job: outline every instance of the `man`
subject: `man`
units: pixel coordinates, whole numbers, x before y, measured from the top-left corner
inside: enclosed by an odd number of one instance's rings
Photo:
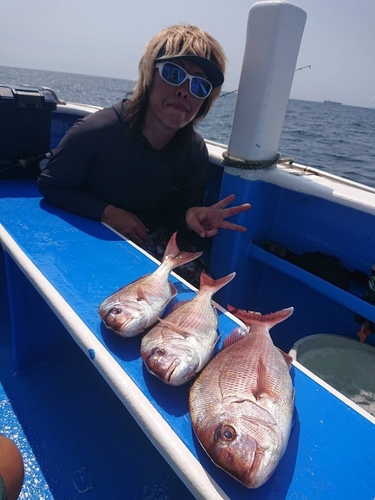
[[[62,140],[47,167],[38,178],[39,190],[49,202],[70,212],[104,222],[160,259],[172,232],[176,230],[186,241],[194,231],[202,238],[214,236],[220,227],[233,230],[246,231],[244,227],[225,220],[250,208],[248,202],[237,207],[225,208],[234,200],[234,194],[209,207],[204,207],[203,202],[208,164],[208,152],[202,137],[194,131],[194,125],[207,114],[214,101],[219,96],[224,77],[225,57],[219,42],[198,27],[181,24],[164,29],[147,44],[139,65],[139,78],[131,98],[76,122]]]

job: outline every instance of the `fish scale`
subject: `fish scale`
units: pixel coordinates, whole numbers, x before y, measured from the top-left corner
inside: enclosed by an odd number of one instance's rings
[[[210,290],[205,290],[197,295],[190,301],[183,302],[180,307],[176,308],[176,310],[172,311],[168,317],[169,321],[174,323],[178,326],[183,325],[187,331],[201,331],[208,323],[212,324],[216,319],[217,315],[215,310],[211,303],[212,291]]]
[[[120,289],[102,302],[99,307],[99,313],[106,327],[111,329],[123,337],[131,337],[141,333],[156,323],[167,305],[177,294],[175,286],[168,280],[170,272],[175,268],[191,261],[201,256],[202,252],[195,253],[180,251],[176,241],[177,233],[174,233],[168,243],[161,264],[152,274],[146,275]]]
[[[199,441],[214,463],[226,471],[249,488],[256,488],[262,485],[274,471],[284,452],[290,435],[294,401],[294,391],[289,372],[290,364],[288,356],[281,353],[274,345],[269,334],[269,328],[284,320],[293,312],[293,307],[265,316],[232,308],[228,305],[228,310],[233,313],[250,327],[245,335],[240,338],[237,327],[224,343],[224,347],[208,364],[193,383],[189,395],[189,408],[193,429]]]
[[[218,337],[217,331],[218,321],[216,309],[211,300],[214,293],[231,281],[235,277],[235,272],[216,281],[203,272],[201,276],[199,291],[192,300],[179,303],[175,308],[143,337],[141,344],[141,355],[148,371],[170,385],[180,385],[190,380],[203,368],[212,356]]]

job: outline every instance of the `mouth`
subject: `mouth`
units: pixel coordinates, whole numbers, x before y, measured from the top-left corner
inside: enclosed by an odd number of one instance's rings
[[[260,479],[257,475],[259,471],[263,461],[264,457],[264,450],[258,446],[257,448],[254,459],[250,469],[246,475],[244,482],[245,485],[250,488],[256,488],[265,482],[273,474],[271,473],[266,479],[262,478],[260,485],[258,480]]]
[[[170,383],[172,378],[175,371],[179,365],[179,361],[177,360],[175,360],[170,366],[166,373],[166,380]]]
[[[188,107],[178,103],[172,103],[168,106],[178,111],[185,113],[189,113],[191,111],[188,108]]]
[[[113,321],[109,322],[107,327],[111,328],[112,330],[121,336],[123,336],[124,332],[127,331],[129,335],[129,337],[131,333],[135,334],[136,332],[133,331],[135,327],[131,328],[131,325],[134,319],[133,317],[129,317],[129,318],[122,319],[118,318]]]
[[[126,319],[119,318],[115,318],[114,322],[113,320],[112,323],[112,329],[114,329],[116,331],[120,332],[131,322],[132,318],[124,318]]]

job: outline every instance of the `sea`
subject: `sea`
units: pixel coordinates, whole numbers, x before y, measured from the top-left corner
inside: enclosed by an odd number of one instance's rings
[[[291,158],[297,163],[305,165],[370,186],[375,188],[375,108],[369,108],[350,106],[331,101],[321,102],[289,99],[285,118],[279,144],[279,151],[282,157]],[[134,81],[129,80],[58,72],[0,66],[0,84],[13,86],[17,85],[44,86],[53,89],[62,100],[108,107],[125,97],[134,88]],[[197,130],[204,138],[227,145],[229,141],[237,93],[233,91],[223,91],[204,120],[200,123]]]

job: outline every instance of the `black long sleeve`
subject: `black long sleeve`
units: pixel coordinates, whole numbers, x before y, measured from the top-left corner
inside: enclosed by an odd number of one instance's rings
[[[182,148],[177,138],[160,151],[154,151],[141,133],[129,134],[123,118],[123,110],[124,102],[119,102],[111,108],[102,110],[77,121],[64,137],[46,168],[40,175],[38,181],[39,190],[48,202],[63,209],[99,221],[106,206],[110,204],[129,211],[138,216],[150,230],[168,226],[172,220],[174,226],[184,225],[184,216],[187,209],[193,206],[202,206],[208,163],[207,149],[203,140],[198,134],[194,132],[190,146]],[[173,194],[176,167],[187,174],[179,177],[184,179],[176,197]]]

